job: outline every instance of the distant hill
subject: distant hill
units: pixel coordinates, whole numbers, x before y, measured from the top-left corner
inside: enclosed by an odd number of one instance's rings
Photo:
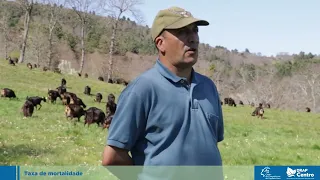
[[[264,102],[270,102],[273,108],[288,108],[302,111],[308,106],[315,112],[320,111],[318,107],[320,100],[320,86],[318,77],[314,77],[319,67],[319,57],[311,53],[302,52],[292,55],[280,54],[274,57],[263,56],[259,53],[253,53],[248,49],[240,53],[237,49],[230,50],[222,46],[212,46],[202,43],[199,47],[199,61],[195,67],[199,72],[208,76],[214,80],[222,98],[231,97],[235,99],[237,104],[240,99],[246,104]],[[122,17],[119,23],[116,39],[114,55],[114,75],[130,81],[144,71],[152,67],[156,59],[156,51],[151,38],[149,27],[140,25],[126,17]],[[81,51],[80,41],[81,29],[77,20],[77,14],[71,9],[62,8],[60,19],[54,31],[53,42],[53,66],[61,69],[63,73],[76,73],[80,67]],[[92,10],[88,15],[90,19],[87,33],[85,37],[86,51],[83,73],[87,73],[91,77],[103,76],[106,80],[107,64],[112,31],[112,17],[97,16]],[[27,44],[25,63],[37,63],[43,66],[47,66],[48,44],[47,38],[48,28],[48,5],[36,4],[33,9]],[[5,58],[5,39],[8,39],[7,51],[11,57],[19,57],[19,49],[21,45],[22,35],[24,28],[24,11],[14,2],[2,1],[0,15],[1,27],[9,26],[7,30],[0,29],[0,56]]]

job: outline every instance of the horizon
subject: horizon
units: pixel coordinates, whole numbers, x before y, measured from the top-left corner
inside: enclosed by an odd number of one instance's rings
[[[275,56],[281,53],[298,54],[302,51],[308,53],[319,55],[320,51],[315,44],[320,41],[320,25],[316,23],[320,19],[320,15],[317,11],[317,7],[320,7],[320,1],[310,0],[303,2],[296,0],[285,0],[277,1],[273,0],[266,2],[257,2],[253,0],[245,0],[240,2],[233,0],[224,1],[210,0],[198,0],[196,3],[179,0],[171,1],[173,0],[153,1],[145,1],[143,5],[136,7],[142,11],[145,21],[144,25],[148,25],[151,29],[153,20],[159,10],[174,6],[178,6],[190,12],[194,17],[207,20],[211,25],[199,28],[200,43],[206,43],[213,47],[218,46],[223,46],[230,50],[235,49],[241,52],[248,48],[251,53],[260,53],[264,56]]]

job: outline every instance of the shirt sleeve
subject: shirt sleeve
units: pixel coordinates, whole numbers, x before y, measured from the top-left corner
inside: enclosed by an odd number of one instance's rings
[[[112,121],[110,125],[107,140],[107,145],[113,146],[130,151],[141,134],[142,134],[145,127],[146,119],[147,116],[143,98],[136,93],[131,91],[124,91],[120,96],[118,102],[117,109],[115,113]]]

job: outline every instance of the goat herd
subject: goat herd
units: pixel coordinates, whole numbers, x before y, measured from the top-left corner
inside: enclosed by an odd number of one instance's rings
[[[255,108],[255,110],[250,114],[253,116],[257,116],[257,117],[262,119],[264,114],[264,108],[268,108],[269,109],[271,108],[270,103],[259,103],[259,106]],[[236,107],[237,105],[234,100],[235,99],[233,99],[229,97],[225,98],[224,97],[224,101],[225,102],[221,101],[221,105],[223,105],[223,104]],[[311,109],[308,107],[306,107],[305,111],[307,112],[311,112]],[[249,103],[251,107],[254,107],[255,105],[253,102],[251,103]],[[243,101],[240,100],[239,103],[240,105],[244,105]]]
[[[67,92],[66,81],[63,77],[61,80],[61,85],[54,90],[48,90],[48,97],[41,97],[37,96],[31,97],[26,97],[26,100],[22,106],[21,111],[25,117],[30,117],[33,115],[34,109],[39,110],[42,108],[41,102],[47,102],[47,100],[55,104],[58,97],[60,99],[63,105],[65,105],[65,114],[67,119],[71,119],[76,118],[80,121],[80,117],[84,116],[84,125],[88,124],[88,126],[93,123],[98,123],[96,124],[104,129],[106,128],[109,129],[110,124],[114,114],[116,110],[117,105],[115,102],[115,97],[111,92],[107,98],[106,110],[106,114],[102,110],[96,107],[91,107],[85,110],[86,106],[82,100],[76,94],[71,92]],[[1,92],[1,97],[12,98],[17,98],[14,90],[7,88],[2,88],[0,94]],[[103,97],[101,93],[97,93],[94,101],[100,103]],[[91,95],[91,88],[87,85],[84,90],[84,94]]]
[[[61,85],[54,90],[48,90],[48,97],[41,97],[37,96],[33,97],[27,97],[26,100],[21,109],[25,117],[31,117],[33,113],[35,108],[39,105],[40,106],[38,110],[40,110],[42,101],[46,102],[48,99],[52,103],[56,103],[56,99],[59,98],[65,106],[65,111],[66,117],[71,119],[76,118],[80,121],[80,117],[84,116],[85,120],[84,125],[88,124],[88,126],[93,123],[97,123],[98,126],[102,126],[104,129],[109,127],[114,114],[116,110],[115,96],[113,94],[109,94],[107,100],[106,110],[106,114],[100,109],[96,107],[91,107],[85,110],[86,106],[80,98],[76,94],[71,92],[67,92],[66,81],[63,77],[61,80]],[[264,108],[270,108],[270,103],[259,103],[259,106],[255,108],[251,115],[262,119],[264,114]],[[1,89],[1,97],[16,98],[15,92],[13,90],[8,88]],[[108,79],[108,83],[122,84],[126,86],[130,83],[121,78],[116,78],[112,80]],[[236,107],[237,106],[234,100],[230,98],[224,98],[224,102],[220,101],[222,106],[223,104]],[[9,57],[7,59],[11,65],[15,66],[15,63],[18,63],[18,59]],[[102,94],[98,92],[94,101],[101,103],[102,98]],[[91,95],[91,89],[88,85],[85,88],[84,94]],[[35,63],[33,67],[29,62],[26,66],[30,69],[39,67]],[[54,69],[53,72],[61,73],[60,69]],[[305,111],[310,113],[311,109],[307,107]],[[103,81],[105,80],[101,77],[99,77],[98,80]],[[239,101],[240,106],[245,104],[241,101]],[[43,67],[43,71],[47,71],[47,67]],[[254,108],[254,103],[249,104]],[[89,78],[87,74],[85,74],[85,78]],[[82,74],[77,74],[80,76]]]
[[[265,103],[263,108],[263,103],[259,103],[259,106],[255,108],[255,110],[250,114],[253,116],[257,116],[259,118],[263,119],[264,112],[264,106],[265,107],[266,108],[270,108],[270,104],[269,103]],[[233,99],[229,97],[230,98],[224,98],[224,102],[221,101],[221,105],[223,105],[223,104],[236,107],[237,105],[234,100],[235,99]],[[240,105],[244,105],[243,101],[240,100],[239,103]],[[255,106],[254,103],[250,103],[251,107],[254,107]]]
[[[130,83],[129,82],[122,78],[111,78],[113,79],[108,79],[107,82],[111,84],[121,84],[125,86],[126,86]],[[15,67],[18,62],[18,58],[14,57],[14,58],[9,57],[5,59],[7,59],[9,64]],[[27,66],[30,70],[34,68],[40,68],[40,66],[41,65],[37,64],[32,65],[31,63],[27,63]],[[52,72],[61,74],[61,70],[57,67],[52,69]],[[46,71],[51,70],[48,67],[44,66],[42,69],[44,71]],[[100,76],[98,78],[99,81],[104,81],[104,78]],[[84,75],[85,78],[88,78],[88,74],[86,72]],[[77,73],[80,78],[82,75],[83,74]]]

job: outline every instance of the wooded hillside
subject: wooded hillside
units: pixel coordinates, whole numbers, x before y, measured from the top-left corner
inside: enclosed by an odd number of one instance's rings
[[[149,26],[143,26],[138,23],[139,6],[134,7],[138,0],[123,0],[137,15],[134,21],[118,13],[107,16],[96,15],[101,11],[109,9],[111,13],[115,6],[116,1],[111,1],[103,6],[92,8],[69,3],[69,7],[75,7],[67,10],[68,1],[56,0],[45,0],[40,3],[35,3],[25,0],[18,1],[1,1],[0,6],[0,57],[4,59],[9,56],[18,58],[21,63],[31,63],[52,68],[59,67],[63,73],[86,73],[94,79],[101,75],[105,80],[109,77],[120,77],[131,80],[144,71],[152,67],[156,59],[156,51],[151,39]],[[320,57],[311,53],[300,52],[299,54],[291,55],[282,54],[275,57],[269,57],[263,56],[259,53],[253,53],[248,49],[242,52],[235,49],[230,50],[222,46],[213,47],[207,44],[200,44],[200,50],[199,61],[195,68],[201,73],[211,77],[216,83],[222,99],[226,97],[231,97],[235,99],[237,104],[241,99],[245,104],[263,102],[270,103],[272,108],[285,108],[304,111],[307,106],[311,108],[312,112],[319,112],[320,78]],[[25,55],[22,59],[23,47],[25,47]],[[112,74],[110,69],[112,63]]]

